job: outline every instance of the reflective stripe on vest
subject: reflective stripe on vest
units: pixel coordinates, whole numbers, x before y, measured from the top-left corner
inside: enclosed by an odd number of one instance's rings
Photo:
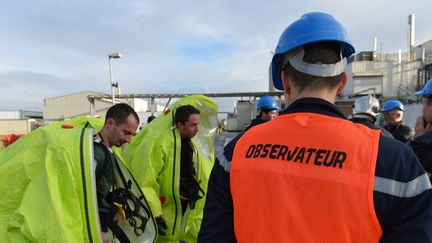
[[[373,197],[374,178],[380,132],[346,120],[312,113],[296,113],[281,116],[272,121],[253,128],[241,137],[236,145],[231,165],[230,184],[234,207],[234,223],[237,242],[378,242],[383,233],[374,210]]]

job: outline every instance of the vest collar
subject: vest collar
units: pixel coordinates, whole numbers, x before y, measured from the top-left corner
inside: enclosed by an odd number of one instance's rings
[[[295,101],[282,112],[281,114],[288,114],[302,112],[316,113],[319,114],[346,119],[347,119],[345,115],[333,104],[325,100],[318,98],[302,98]]]

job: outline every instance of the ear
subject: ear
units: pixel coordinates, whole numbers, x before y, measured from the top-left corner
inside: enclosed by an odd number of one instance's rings
[[[110,119],[109,117],[106,121],[106,125],[109,127],[111,127],[115,125],[115,120],[114,119],[110,117]]]
[[[289,78],[285,70],[282,70],[281,74],[281,78],[285,94],[289,95],[291,91],[291,88],[289,82]]]
[[[342,73],[341,82],[341,83],[337,89],[337,95],[340,95],[343,91],[347,83],[348,77],[346,73],[347,72]]]

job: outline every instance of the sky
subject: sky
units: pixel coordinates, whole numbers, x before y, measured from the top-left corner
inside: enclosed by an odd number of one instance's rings
[[[430,12],[432,0],[397,1],[391,0],[374,1],[370,0],[286,0],[248,1],[221,0],[203,1],[181,0],[176,1],[144,0],[94,0],[90,1],[76,0],[72,1],[54,0],[0,0],[0,82],[3,92],[0,98],[0,110],[31,110],[42,111],[44,99],[84,91],[93,91],[111,94],[108,63],[108,54],[118,52],[122,54],[122,59],[111,59],[113,78],[118,82],[123,94],[237,92],[268,91],[268,67],[279,37],[283,30],[304,13],[317,11],[330,13],[345,26],[357,52],[372,50],[373,38],[377,37],[382,52],[391,53],[407,49],[407,35],[408,17],[411,13],[416,15],[415,45],[432,39]],[[230,108],[224,106],[225,111]]]

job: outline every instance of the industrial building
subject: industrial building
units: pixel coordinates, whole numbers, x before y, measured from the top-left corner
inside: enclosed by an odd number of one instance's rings
[[[91,98],[105,95],[104,93],[85,91],[54,97],[44,99],[43,116],[44,120],[49,122],[68,119],[78,116],[84,116],[105,117],[106,111],[113,105],[113,100],[106,98]],[[147,101],[139,98],[117,98],[114,102],[117,103],[121,102],[126,103],[133,107],[138,114],[142,125],[145,125],[148,116],[153,115],[158,115],[163,110],[163,106],[155,103],[153,106],[149,105]]]
[[[39,126],[40,122],[43,117],[43,113],[38,111],[16,110],[4,110],[0,112],[0,136],[4,134],[12,133],[21,134],[25,134],[31,131],[36,127]]]

